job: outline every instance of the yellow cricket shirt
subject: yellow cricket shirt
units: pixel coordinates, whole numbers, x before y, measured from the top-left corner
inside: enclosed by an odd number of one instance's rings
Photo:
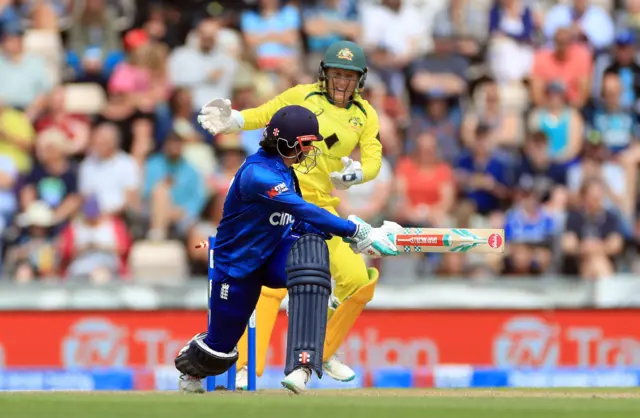
[[[337,206],[339,199],[331,195],[333,186],[328,175],[334,171],[342,171],[341,157],[349,156],[358,144],[360,147],[362,168],[365,182],[372,180],[378,175],[382,164],[382,146],[379,139],[379,123],[377,113],[367,101],[359,97],[347,108],[340,108],[330,103],[317,84],[307,84],[292,87],[259,107],[242,111],[241,113],[245,121],[244,130],[253,130],[265,127],[273,115],[283,107],[291,105],[301,105],[314,112],[319,120],[320,132],[325,140],[316,144],[321,152],[317,159],[317,166],[307,174],[297,173],[304,199],[321,207]]]

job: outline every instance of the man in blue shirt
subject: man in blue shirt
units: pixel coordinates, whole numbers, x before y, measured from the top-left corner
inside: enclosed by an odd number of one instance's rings
[[[542,206],[539,192],[536,191],[536,185],[533,177],[522,177],[518,185],[516,203],[505,215],[505,238],[509,243],[509,255],[505,258],[503,273],[509,275],[529,275],[540,274],[546,271],[552,260],[552,252],[554,244],[555,227],[553,219]]]
[[[387,236],[399,225],[374,228],[352,214],[347,221],[303,200],[293,166],[297,164],[296,170],[307,172],[315,167],[318,150],[312,143],[321,140],[317,118],[310,110],[300,106],[286,106],[276,112],[265,130],[260,150],[245,160],[232,181],[226,199],[213,253],[214,276],[211,284],[210,323],[208,331],[197,335],[181,350],[175,362],[178,370],[182,373],[179,383],[182,390],[188,392],[202,392],[200,379],[225,373],[238,359],[237,344],[257,303],[262,287],[287,288],[289,295],[289,327],[284,386],[295,393],[303,392],[313,370],[322,378],[323,349],[328,305],[331,288],[328,247],[325,240],[334,235],[343,237],[355,252],[379,257],[397,255],[397,249]]]
[[[201,176],[195,168],[181,156],[183,147],[182,138],[172,133],[165,141],[162,152],[152,156],[146,162],[144,181],[143,198],[149,206],[151,229],[149,233],[149,239],[164,239],[171,230],[181,237],[185,237],[189,229],[195,222],[206,202],[207,196],[206,186]]]
[[[463,154],[458,161],[456,168],[457,183],[467,199],[473,203],[477,212],[481,215],[485,216],[501,209],[501,200],[506,197],[509,174],[508,167],[504,160],[498,157],[493,150],[491,127],[481,124],[476,129],[474,145],[472,150]]]

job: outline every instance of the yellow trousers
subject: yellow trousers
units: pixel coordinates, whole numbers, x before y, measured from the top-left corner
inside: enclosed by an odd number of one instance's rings
[[[340,304],[370,282],[370,276],[362,256],[353,252],[347,243],[343,241],[341,237],[334,237],[327,242],[330,256],[330,269],[336,285],[333,294],[333,301]],[[272,332],[281,303],[287,294],[286,289],[269,289],[263,287],[261,296],[256,308],[256,365],[258,375],[261,376],[264,370],[267,352]],[[325,346],[324,359],[328,360],[335,352],[346,335],[348,330],[341,330],[337,342],[331,335],[332,329],[328,326],[326,338],[327,341],[335,340],[331,347]],[[247,365],[247,333],[246,330],[238,344],[239,358],[236,366],[241,367]],[[332,207],[323,208],[336,215],[336,210]],[[372,294],[366,297],[366,303],[374,296]],[[330,308],[329,314],[330,318],[334,311]]]

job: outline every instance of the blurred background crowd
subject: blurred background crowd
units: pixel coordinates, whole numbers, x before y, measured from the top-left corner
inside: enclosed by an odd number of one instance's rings
[[[174,277],[206,276],[207,252],[193,246],[215,232],[228,184],[246,155],[257,151],[261,130],[213,137],[197,126],[196,113],[210,98],[229,97],[237,110],[258,106],[292,85],[316,82],[319,62],[328,45],[339,38],[359,42],[368,53],[369,73],[363,95],[379,113],[384,162],[377,180],[340,193],[342,215],[354,213],[375,224],[389,218],[407,226],[505,228],[509,246],[504,258],[455,254],[412,257],[412,274],[419,278],[501,276],[564,275],[587,280],[637,270],[639,129],[640,95],[640,0],[222,0],[214,2],[193,0],[0,0],[0,221],[3,279],[21,282],[58,279],[103,282],[153,276]],[[383,279],[392,268],[382,263]]]

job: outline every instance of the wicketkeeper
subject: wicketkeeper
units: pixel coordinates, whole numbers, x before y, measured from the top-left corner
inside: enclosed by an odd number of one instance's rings
[[[320,64],[317,83],[295,86],[259,107],[240,112],[233,110],[228,99],[214,99],[204,107],[198,119],[201,125],[213,134],[263,128],[277,111],[287,105],[299,105],[310,109],[318,118],[324,141],[316,144],[322,153],[317,158],[317,169],[298,176],[303,198],[337,215],[338,198],[331,195],[333,188],[343,189],[375,179],[379,172],[382,162],[382,148],[379,138],[379,125],[377,113],[369,103],[361,97],[367,74],[366,58],[362,49],[354,42],[340,41],[330,46]],[[363,258],[352,251],[338,236],[328,241],[331,274],[336,283],[330,306],[324,352],[324,370],[331,377],[339,381],[349,381],[355,378],[355,373],[334,355],[368,302],[372,300],[379,273],[375,268],[367,268]],[[257,308],[257,375],[262,375],[272,332],[280,306],[287,290],[264,287]],[[239,367],[247,365],[247,333],[241,339]],[[246,367],[237,374],[238,388],[246,386]],[[362,161],[353,161],[349,157],[356,146],[360,148]]]
[[[346,220],[302,199],[293,166],[302,173],[309,173],[317,164],[318,146],[322,141],[317,119],[313,112],[301,106],[286,106],[275,112],[264,132],[260,150],[245,161],[234,177],[224,204],[223,216],[218,228],[214,250],[214,267],[210,307],[210,324],[208,330],[195,336],[179,353],[175,361],[176,368],[182,373],[179,383],[181,390],[191,392],[204,392],[200,379],[225,373],[238,359],[237,345],[256,306],[263,286],[272,289],[287,289],[289,296],[289,319],[284,386],[296,394],[304,391],[313,371],[321,378],[328,305],[331,289],[329,250],[326,240],[334,236],[344,238],[356,253],[364,252],[376,256],[397,255],[397,249],[387,236],[399,228],[398,224],[387,223],[381,228],[375,228],[353,215]]]

